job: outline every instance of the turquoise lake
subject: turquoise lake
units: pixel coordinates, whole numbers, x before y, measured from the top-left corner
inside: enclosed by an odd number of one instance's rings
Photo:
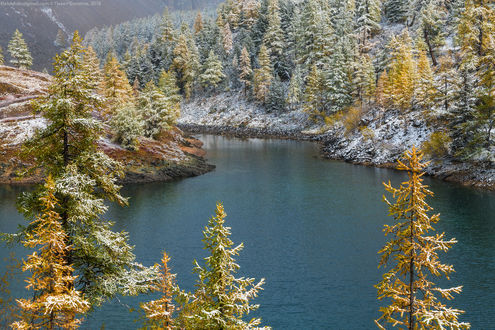
[[[377,267],[379,259],[377,252],[384,244],[383,225],[392,221],[381,198],[385,191],[381,182],[391,180],[396,186],[407,176],[396,171],[358,166],[321,159],[317,145],[312,143],[280,140],[240,139],[201,135],[209,162],[217,166],[216,170],[203,176],[165,183],[130,185],[123,188],[123,195],[130,197],[130,206],[126,208],[111,206],[105,217],[116,222],[114,229],[128,231],[139,262],[149,265],[159,262],[163,249],[171,256],[170,265],[183,289],[194,290],[193,259],[200,261],[206,256],[201,240],[203,228],[214,211],[216,201],[222,201],[228,214],[226,222],[232,229],[234,243],[244,242],[245,247],[237,261],[241,267],[239,275],[266,279],[265,289],[255,301],[261,305],[254,315],[261,317],[264,325],[279,329],[375,329],[373,320],[379,317],[378,308],[386,303],[376,300],[375,284],[379,282],[384,270]],[[428,201],[442,217],[435,229],[460,241],[449,252],[440,256],[442,262],[454,264],[456,271],[449,282],[440,281],[442,287],[464,285],[463,293],[447,304],[466,311],[461,320],[472,323],[472,329],[495,329],[495,207],[495,194],[425,178],[436,196]],[[139,314],[129,309],[136,309],[139,301],[152,299],[156,296],[121,297],[106,304],[87,317],[82,329],[137,329]],[[26,222],[15,210],[15,197],[27,187],[0,186],[0,232],[14,232],[17,226]],[[1,257],[7,257],[11,251],[22,257],[24,249],[2,247]],[[22,295],[22,276],[13,285],[14,294]],[[6,267],[2,260],[0,271]]]

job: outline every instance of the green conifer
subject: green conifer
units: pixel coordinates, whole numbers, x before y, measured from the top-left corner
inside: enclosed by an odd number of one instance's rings
[[[15,66],[22,69],[29,69],[32,65],[33,59],[30,53],[27,45],[24,39],[23,40],[23,35],[20,31],[16,29],[13,36],[8,45],[8,50],[10,54],[11,58],[10,62]]]

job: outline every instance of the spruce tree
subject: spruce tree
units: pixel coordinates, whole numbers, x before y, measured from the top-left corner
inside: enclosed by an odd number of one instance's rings
[[[219,83],[223,81],[226,77],[223,71],[223,66],[217,55],[211,49],[209,56],[203,66],[203,72],[199,77],[200,83],[205,87],[211,86],[215,90]]]
[[[32,65],[33,59],[30,53],[27,45],[24,39],[23,40],[23,35],[20,31],[16,29],[11,40],[8,45],[8,50],[10,54],[11,58],[10,63],[19,68],[24,69],[29,69]]]
[[[435,102],[444,112],[448,114],[455,101],[457,97],[455,92],[458,88],[460,83],[458,73],[454,65],[454,61],[451,55],[448,54],[443,56],[438,59],[438,63],[437,70],[435,74],[437,78],[435,82],[435,92],[434,96]]]
[[[253,80],[254,88],[254,94],[256,99],[262,103],[266,103],[269,92],[269,90],[273,75],[272,72],[272,67],[269,56],[267,48],[262,44],[258,58],[259,64],[260,67],[254,71],[254,82]]]
[[[165,93],[151,81],[146,84],[144,89],[141,93],[138,100],[139,107],[144,123],[144,132],[146,137],[153,138],[157,138],[160,133],[171,128],[175,123],[178,118],[177,108],[177,104],[164,94]]]
[[[139,146],[138,138],[144,135],[144,125],[142,117],[133,104],[126,104],[116,109],[110,121],[111,128],[114,134],[113,139],[125,148],[131,150],[138,150]]]
[[[241,268],[236,263],[234,257],[239,254],[243,247],[242,243],[235,247],[229,237],[231,234],[230,227],[224,226],[226,214],[222,204],[218,203],[216,209],[216,215],[210,218],[207,226],[203,232],[204,238],[204,248],[209,252],[209,256],[205,258],[205,265],[201,267],[196,260],[194,271],[199,277],[196,284],[196,291],[192,293],[181,292],[178,297],[182,307],[177,320],[179,327],[190,329],[248,329],[258,326],[262,321],[258,318],[254,318],[247,322],[243,321],[244,316],[257,309],[260,305],[253,305],[250,301],[257,296],[264,283],[264,279],[255,284],[255,278],[237,278],[233,275]]]
[[[245,97],[247,95],[247,91],[248,89],[251,85],[252,74],[253,74],[251,63],[250,56],[245,46],[242,50],[241,52],[240,63],[240,72],[239,77],[244,86],[243,91],[244,89],[244,93]]]
[[[437,67],[437,54],[445,42],[445,37],[444,26],[446,18],[446,10],[443,5],[443,1],[434,0],[430,0],[427,5],[420,9],[420,19],[418,31],[418,35],[429,55],[432,62],[433,66]]]
[[[281,27],[280,10],[278,0],[269,0],[268,10],[269,16],[267,29],[263,39],[263,43],[267,48],[270,58],[270,60],[274,68],[275,73],[279,75],[281,78],[287,76],[287,72],[283,72],[282,57],[285,47],[284,36]]]
[[[67,263],[67,257],[71,249],[67,242],[68,237],[61,223],[62,218],[57,212],[59,205],[55,196],[56,192],[55,181],[49,176],[44,185],[44,192],[40,199],[42,210],[32,224],[35,229],[27,235],[23,243],[26,248],[35,248],[40,252],[33,252],[24,262],[23,271],[32,273],[31,277],[25,282],[29,283],[26,288],[33,290],[35,294],[33,299],[19,299],[18,303],[21,311],[20,320],[10,325],[15,329],[76,329],[82,320],[77,315],[87,313],[90,306],[81,293],[75,289],[74,284],[76,278],[73,274],[73,266]]]
[[[67,264],[72,265],[78,277],[74,284],[85,296],[93,307],[118,294],[130,295],[148,291],[149,283],[155,276],[155,269],[146,268],[136,263],[132,248],[127,242],[127,234],[123,232],[118,233],[111,231],[111,223],[100,218],[107,208],[105,201],[113,201],[125,206],[127,202],[119,193],[120,188],[116,183],[117,178],[123,176],[122,165],[98,150],[98,141],[102,134],[102,123],[93,117],[93,113],[101,111],[101,99],[94,90],[90,75],[83,65],[83,55],[85,51],[79,33],[75,32],[71,47],[55,57],[53,83],[50,87],[47,95],[39,99],[34,105],[34,110],[46,119],[47,125],[26,142],[22,153],[28,159],[37,161],[31,171],[42,168],[53,176],[56,188],[56,197],[59,202],[58,212],[61,218],[62,229],[68,234],[67,243],[72,247],[66,258]],[[41,207],[38,201],[47,189],[41,187],[20,197],[19,209],[28,219],[38,213]],[[27,236],[37,227],[32,225],[20,233]]]
[[[463,311],[447,307],[442,300],[452,300],[454,294],[461,292],[462,286],[444,289],[438,287],[430,278],[444,276],[448,279],[454,269],[452,265],[442,264],[439,259],[438,251],[446,252],[456,241],[455,239],[445,240],[445,233],[428,236],[429,232],[434,231],[433,225],[437,223],[440,219],[438,214],[432,215],[427,214],[433,209],[426,203],[426,197],[434,195],[423,182],[424,169],[428,164],[422,163],[423,153],[414,148],[405,153],[405,162],[399,161],[398,169],[408,172],[409,180],[403,183],[399,188],[395,188],[389,183],[385,185],[386,190],[394,196],[396,202],[390,202],[384,197],[385,201],[389,207],[389,213],[397,222],[391,225],[385,225],[384,232],[393,236],[379,252],[381,256],[380,266],[386,266],[392,262],[392,268],[383,275],[383,279],[376,287],[378,291],[378,299],[391,299],[391,305],[380,308],[382,316],[375,322],[380,329],[385,329],[381,322],[386,322],[412,330],[433,328],[438,329],[470,329],[470,324],[458,321],[458,317]]]
[[[296,66],[290,81],[288,89],[288,93],[286,103],[293,109],[298,106],[301,102],[303,98],[303,93],[302,89],[304,84],[301,71],[300,66]]]
[[[321,71],[314,64],[308,76],[305,90],[304,95],[304,105],[303,110],[309,115],[310,119],[315,120],[324,114],[323,80]]]
[[[381,0],[356,0],[356,30],[362,49],[367,49],[367,41],[381,30],[380,24],[381,18]]]
[[[404,23],[407,18],[408,10],[408,6],[409,2],[405,0],[386,0],[383,5],[385,14],[389,21],[395,23]]]

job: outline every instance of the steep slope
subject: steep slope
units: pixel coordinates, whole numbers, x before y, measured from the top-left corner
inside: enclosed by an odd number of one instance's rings
[[[33,134],[37,128],[43,128],[46,120],[38,116],[33,115],[30,103],[33,99],[45,93],[50,83],[51,76],[28,70],[20,70],[5,66],[0,66],[0,183],[30,183],[39,181],[42,176],[41,172],[34,176],[20,179],[18,175],[19,171],[29,166],[29,162],[23,163],[18,156],[20,146],[25,139]],[[179,178],[194,176],[210,171],[213,167],[207,164],[203,158],[205,153],[201,148],[201,141],[185,137],[178,128],[163,134],[156,140],[141,138],[139,151],[135,152],[127,150],[112,142],[109,134],[98,142],[102,150],[113,158],[121,161],[125,164],[126,174],[125,182],[140,182],[163,181]]]
[[[120,0],[85,1],[68,0],[57,2],[57,6],[47,1],[14,1],[0,4],[0,46],[5,49],[15,29],[19,29],[23,33],[33,55],[34,59],[34,70],[50,69],[53,56],[61,50],[54,43],[58,30],[62,29],[68,37],[74,30],[79,30],[82,35],[95,26],[102,26],[115,24],[135,18],[161,13],[166,6],[173,10],[195,10],[217,5],[220,1],[216,0]]]

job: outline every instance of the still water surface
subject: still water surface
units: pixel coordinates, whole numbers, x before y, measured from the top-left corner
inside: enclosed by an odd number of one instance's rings
[[[383,270],[377,269],[378,259],[377,251],[384,245],[383,224],[391,222],[382,199],[384,191],[382,182],[390,179],[395,185],[406,177],[395,171],[363,167],[319,159],[317,145],[303,142],[249,139],[243,140],[204,135],[200,137],[205,143],[209,161],[218,166],[215,171],[202,176],[175,182],[126,186],[122,193],[132,199],[129,208],[111,207],[106,216],[116,222],[115,230],[127,230],[139,261],[148,266],[159,262],[163,249],[169,253],[173,269],[182,288],[192,291],[195,278],[192,274],[192,261],[206,256],[202,248],[202,231],[214,209],[216,201],[222,201],[228,214],[227,225],[231,226],[235,243],[244,242],[245,247],[238,259],[241,275],[266,279],[265,289],[255,301],[262,305],[255,314],[263,318],[263,324],[279,329],[373,329],[379,306],[374,286],[380,279]],[[425,179],[437,196],[430,202],[441,215],[441,222],[435,227],[460,241],[453,249],[441,257],[442,261],[455,264],[456,272],[452,277],[451,286],[464,285],[464,292],[449,305],[466,310],[463,320],[471,322],[473,329],[495,329],[495,209],[495,194],[462,187],[434,180]],[[106,304],[87,318],[82,328],[89,329],[136,329],[138,313],[128,311],[142,301],[153,297],[141,296],[137,298],[121,298]],[[24,188],[0,187],[0,232],[12,232],[23,219],[15,212],[14,197]],[[0,256],[7,256],[11,249],[3,248]],[[16,248],[17,253],[22,255],[23,250]]]

